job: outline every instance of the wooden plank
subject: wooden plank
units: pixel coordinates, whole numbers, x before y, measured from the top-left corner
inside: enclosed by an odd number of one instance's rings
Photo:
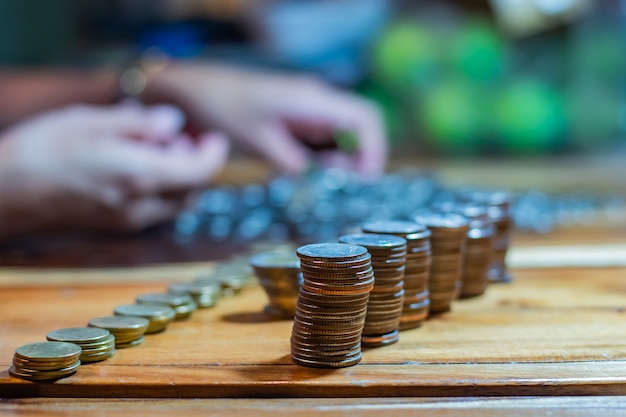
[[[626,411],[626,397],[602,397],[565,397],[555,398],[537,397],[515,398],[477,398],[473,397],[449,398],[373,398],[351,399],[160,399],[79,399],[23,399],[0,402],[0,415],[17,415],[25,417],[54,416],[133,416],[144,415],[154,417],[176,415],[180,417],[198,414],[215,416],[246,417],[252,415],[259,417],[292,416],[296,417],[348,415],[352,417],[417,416],[441,417],[462,414],[468,417],[519,417],[545,415],[556,417],[565,416],[574,417],[623,416]]]
[[[237,297],[222,300],[216,308],[196,312],[190,320],[173,323],[165,333],[149,336],[142,346],[118,351],[115,357],[104,362],[82,366],[77,375],[49,384],[38,384],[11,378],[6,371],[0,372],[0,396],[107,397],[193,397],[315,396],[319,397],[517,395],[626,395],[626,279],[626,268],[599,269],[516,270],[514,284],[492,286],[483,297],[454,303],[453,312],[430,319],[422,328],[402,333],[400,342],[391,346],[365,351],[361,365],[340,370],[313,370],[291,364],[289,353],[290,321],[274,321],[260,313],[267,300],[260,288],[250,289]],[[44,339],[46,332],[58,328],[83,325],[92,317],[109,314],[116,305],[131,302],[139,293],[165,290],[166,282],[110,282],[104,278],[98,282],[29,287],[19,286],[4,287],[0,292],[1,315],[0,369],[7,369],[16,346]]]

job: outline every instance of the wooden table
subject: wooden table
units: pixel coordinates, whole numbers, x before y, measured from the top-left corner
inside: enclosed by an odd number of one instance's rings
[[[173,323],[164,333],[147,337],[143,346],[122,350],[105,362],[82,366],[74,376],[52,383],[34,383],[9,377],[7,370],[16,346],[45,339],[45,332],[64,327],[84,325],[91,317],[110,314],[115,305],[131,302],[140,293],[164,290],[168,282],[188,280],[213,266],[209,263],[191,263],[202,251],[185,258],[187,262],[168,266],[112,268],[121,259],[132,265],[148,265],[158,258],[140,242],[115,244],[117,255],[103,259],[99,244],[87,246],[90,256],[75,253],[76,244],[65,245],[62,257],[52,252],[14,252],[0,271],[0,415],[151,415],[192,415],[277,416],[340,415],[361,416],[414,415],[445,416],[626,415],[626,268],[622,258],[615,266],[530,268],[528,264],[513,269],[514,283],[493,286],[480,298],[456,302],[451,312],[428,320],[422,328],[401,333],[399,344],[365,351],[360,365],[340,370],[307,369],[292,364],[289,357],[290,321],[272,321],[260,312],[267,301],[260,288],[252,288],[233,298],[221,300],[217,307],[196,312],[190,320]],[[513,249],[520,251],[540,247],[582,245],[596,250],[609,244],[618,254],[626,240],[626,229],[606,225],[585,229],[567,229],[548,235],[517,235]],[[527,179],[530,170],[538,180],[529,185],[559,180],[553,189],[564,189],[576,175],[593,185],[602,183],[609,190],[623,190],[623,161],[615,164],[590,164],[581,176],[581,164],[573,163],[570,170],[560,164],[547,175],[543,170],[507,165],[501,171],[526,173],[513,177]],[[494,178],[509,186],[512,177],[484,173],[473,165],[442,169],[442,175],[481,183]],[[79,260],[86,265],[103,264],[108,268],[70,269],[58,268]],[[160,248],[171,253],[176,248],[166,245]],[[32,263],[48,268],[28,269]]]
[[[45,339],[45,332],[59,328],[84,325],[90,318],[109,314],[116,305],[130,302],[140,293],[164,290],[169,282],[191,280],[197,273],[210,269],[212,264],[197,263],[144,268],[96,270],[46,270],[6,268],[0,271],[0,397],[15,398],[0,401],[0,413],[50,414],[67,412],[88,413],[90,409],[109,414],[147,412],[153,416],[170,412],[193,413],[202,410],[246,416],[253,408],[260,415],[280,414],[301,415],[348,412],[352,415],[435,413],[441,415],[461,409],[468,415],[506,415],[514,408],[518,414],[551,411],[566,414],[583,408],[588,412],[626,412],[626,267],[514,269],[515,282],[491,286],[483,297],[455,302],[452,312],[428,320],[422,328],[403,332],[399,344],[365,351],[360,365],[338,370],[309,369],[292,364],[289,355],[290,321],[274,321],[260,312],[267,301],[261,288],[249,288],[233,298],[223,299],[215,308],[196,311],[190,320],[172,323],[163,334],[147,336],[143,346],[122,350],[105,362],[82,366],[74,376],[51,383],[34,383],[10,377],[7,370],[16,346]],[[566,231],[546,237],[548,243],[584,242],[584,232]],[[607,243],[618,243],[625,231],[607,230],[604,238]],[[545,243],[537,236],[519,238],[521,248]],[[597,233],[593,243],[602,242]]]

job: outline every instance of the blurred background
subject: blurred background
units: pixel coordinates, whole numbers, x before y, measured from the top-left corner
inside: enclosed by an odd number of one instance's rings
[[[419,1],[395,0],[303,0],[281,1],[259,0],[24,0],[0,2],[0,65],[85,67],[108,66],[122,69],[144,52],[158,50],[176,59],[205,58],[251,66],[310,72],[377,101],[384,113],[394,155],[449,156],[526,156],[623,152],[626,141],[626,0],[549,0]]]

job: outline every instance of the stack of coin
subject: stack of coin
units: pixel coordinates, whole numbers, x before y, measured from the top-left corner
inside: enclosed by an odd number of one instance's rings
[[[84,363],[96,362],[105,360],[111,357],[115,354],[115,338],[108,330],[100,328],[88,327],[77,327],[73,328],[66,328],[53,331],[47,333],[46,338],[50,341],[74,343],[81,348],[80,361]]]
[[[304,366],[326,368],[336,368],[356,365],[361,359],[361,339],[369,296],[374,284],[374,276],[371,264],[371,256],[363,246],[338,243],[321,243],[299,247],[296,254],[300,257],[303,282],[299,292],[291,339],[291,356],[295,363]]]
[[[194,283],[204,285],[213,285],[218,284],[221,289],[221,297],[229,298],[241,292],[246,284],[247,280],[248,280],[247,275],[241,275],[239,272],[230,270],[226,268],[220,268],[206,275],[202,275],[195,279]]]
[[[33,381],[52,380],[66,377],[74,374],[80,365],[81,348],[75,344],[63,342],[39,342],[21,346],[16,349],[11,367],[9,368],[9,372],[12,376]]]
[[[166,305],[146,304],[129,304],[125,305],[120,305],[114,309],[114,314],[120,316],[142,317],[148,319],[150,323],[144,334],[152,334],[164,331],[170,323],[174,320],[176,313],[173,309]]]
[[[480,191],[475,190],[459,193],[459,198],[465,201],[470,201],[488,207],[488,214],[494,225],[496,232],[493,238],[492,245],[491,263],[488,275],[489,283],[499,283],[510,282],[512,279],[505,262],[506,254],[509,248],[511,235],[514,224],[510,207],[511,197],[509,193],[502,191]]]
[[[168,286],[168,293],[175,295],[187,295],[191,297],[199,309],[200,308],[208,308],[216,305],[221,295],[221,285],[215,281],[209,281],[201,283],[199,282],[187,283],[174,283]]]
[[[302,275],[300,271],[300,262],[298,257],[292,252],[273,252],[259,253],[250,257],[250,263],[261,285],[265,291],[269,300],[269,304],[264,308],[265,313],[278,318],[288,318],[290,319],[294,317],[299,289],[302,282]]]
[[[163,293],[148,293],[137,296],[135,300],[137,304],[160,305],[170,306],[175,312],[175,320],[182,320],[187,319],[191,316],[192,312],[196,310],[197,306],[193,300],[189,295],[179,295]]]
[[[144,335],[150,323],[148,319],[142,317],[120,316],[106,316],[91,319],[88,324],[89,327],[94,327],[108,330],[115,338],[115,345],[116,349],[132,347],[139,345],[144,342]]]
[[[374,271],[375,280],[373,288],[369,298],[361,342],[363,346],[372,347],[382,346],[394,343],[400,339],[398,330],[401,314],[403,310],[403,297],[404,293],[403,282],[406,259],[406,240],[400,237],[386,234],[350,234],[339,237],[339,242],[344,243],[363,246],[367,249],[371,256],[371,264]]]
[[[492,240],[495,233],[495,228],[487,213],[487,208],[478,204],[470,203],[464,203],[456,206],[454,210],[468,219],[469,223],[462,272],[462,285],[460,297],[465,298],[477,296],[483,294],[488,283],[488,273],[490,266]]]
[[[430,297],[430,313],[441,313],[450,310],[451,302],[459,296],[461,288],[461,277],[466,237],[469,228],[467,219],[456,213],[445,213],[427,209],[420,209],[414,215],[414,220],[418,223],[428,227],[431,232],[432,259],[430,269],[429,283]]]
[[[386,221],[371,221],[362,225],[362,230],[367,233],[389,234],[404,238],[407,242],[407,250],[404,280],[404,296],[403,307],[400,319],[399,331],[420,327],[429,314],[430,296],[428,285],[431,256],[430,237],[432,233],[424,226],[411,221],[388,220]]]

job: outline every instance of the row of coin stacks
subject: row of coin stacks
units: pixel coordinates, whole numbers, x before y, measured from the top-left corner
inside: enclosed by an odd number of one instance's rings
[[[373,347],[389,345],[399,340],[399,332],[420,327],[429,314],[439,314],[449,311],[454,300],[482,295],[489,282],[502,282],[510,280],[504,259],[508,246],[512,222],[508,212],[508,201],[500,195],[492,195],[475,202],[461,195],[462,201],[452,206],[421,209],[415,212],[413,221],[389,220],[368,222],[362,225],[362,233],[341,236],[338,243],[321,243],[302,246],[296,252],[301,261],[302,281],[298,296],[291,339],[291,355],[295,363],[308,367],[336,368],[356,365],[361,359],[361,346]]]
[[[90,319],[85,327],[64,328],[48,332],[46,336],[47,341],[32,343],[20,346],[16,349],[9,372],[12,376],[33,381],[49,381],[67,377],[75,373],[82,364],[103,361],[115,355],[117,349],[131,348],[143,344],[144,335],[156,334],[166,330],[169,324],[176,320],[187,320],[197,308],[208,308],[216,305],[220,297],[236,295],[244,286],[249,284],[250,273],[247,264],[243,270],[234,264],[218,264],[215,272],[211,275],[197,278],[194,282],[170,284],[167,293],[150,293],[137,296],[134,304],[126,304],[115,307],[111,316],[98,317]]]

